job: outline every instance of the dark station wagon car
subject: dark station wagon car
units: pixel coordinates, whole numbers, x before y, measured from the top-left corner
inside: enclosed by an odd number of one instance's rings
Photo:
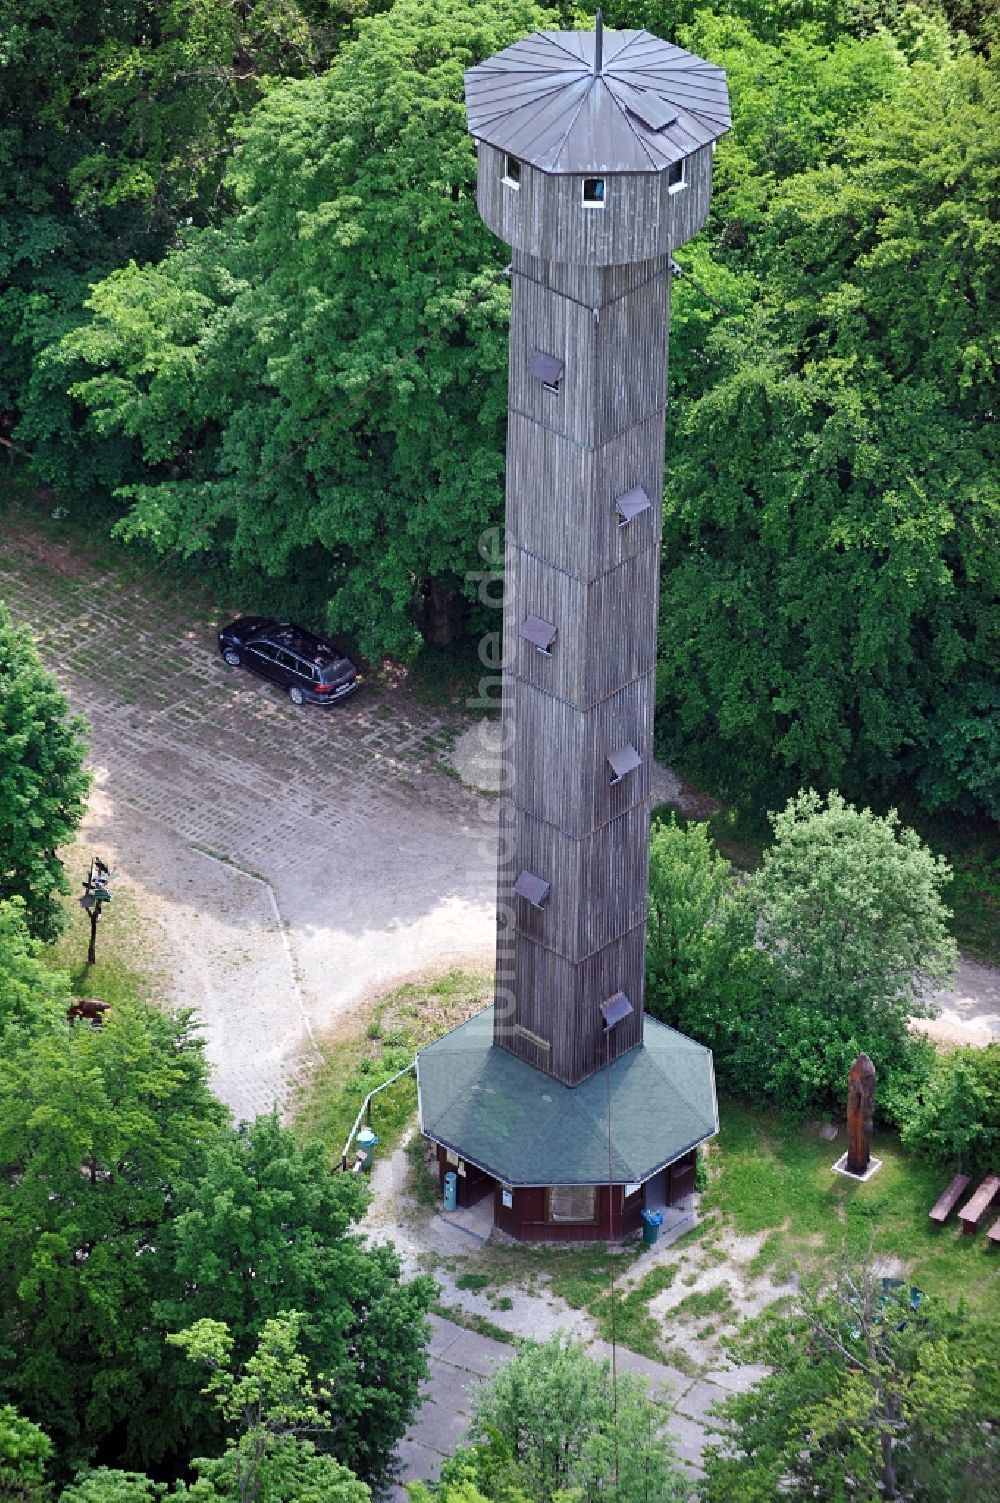
[[[291,701],[298,706],[308,703],[327,705],[340,702],[354,694],[360,686],[357,667],[333,646],[297,625],[254,616],[240,617],[219,631],[219,647],[224,660],[232,666],[244,666],[286,688]]]

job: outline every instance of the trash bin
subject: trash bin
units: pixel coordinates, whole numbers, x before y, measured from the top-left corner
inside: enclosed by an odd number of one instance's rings
[[[657,1241],[659,1230],[663,1223],[663,1213],[656,1210],[642,1209],[641,1216],[643,1224],[642,1232],[643,1244],[650,1247],[654,1245]]]
[[[457,1208],[457,1197],[458,1177],[456,1172],[448,1171],[444,1177],[444,1211],[454,1212]]]
[[[358,1149],[362,1156],[362,1165],[364,1172],[370,1172],[373,1166],[374,1150],[379,1140],[370,1128],[364,1127],[357,1133],[356,1142]]]

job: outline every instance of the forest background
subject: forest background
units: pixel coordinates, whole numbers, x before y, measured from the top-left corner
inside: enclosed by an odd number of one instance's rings
[[[476,664],[480,536],[502,520],[509,290],[502,274],[508,251],[481,224],[475,206],[475,146],[465,131],[462,70],[534,28],[593,24],[585,10],[462,0],[262,0],[205,6],[195,1],[0,0],[0,155],[7,189],[0,210],[0,438],[34,484],[90,524],[222,575],[250,609],[273,609],[344,634],[368,658]],[[698,8],[691,0],[611,0],[606,24],[645,27],[727,67],[735,124],[716,152],[712,213],[704,234],[680,252],[673,306],[658,700],[659,751],[725,798],[775,802],[802,785],[958,815],[1000,814],[1000,720],[995,386],[998,294],[996,12],[978,1],[740,0]]]

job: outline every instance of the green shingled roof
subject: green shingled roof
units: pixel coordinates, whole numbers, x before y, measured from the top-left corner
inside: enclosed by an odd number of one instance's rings
[[[422,1132],[510,1186],[640,1182],[719,1130],[711,1051],[647,1016],[644,1043],[611,1064],[611,1171],[609,1176],[607,1075],[603,1069],[573,1088],[567,1087],[493,1043],[493,1009],[489,1007],[418,1054],[417,1072]]]

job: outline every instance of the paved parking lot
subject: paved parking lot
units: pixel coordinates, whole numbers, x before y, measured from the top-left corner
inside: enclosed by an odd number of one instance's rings
[[[35,630],[44,661],[57,673],[74,709],[88,720],[96,787],[85,835],[135,886],[139,910],[169,934],[170,987],[175,999],[202,1011],[219,1091],[240,1116],[267,1109],[280,1098],[310,1035],[335,1023],[368,991],[449,963],[486,966],[492,958],[495,823],[493,809],[444,773],[440,756],[462,724],[454,716],[418,704],[409,692],[367,687],[342,707],[295,709],[279,689],[223,664],[204,606],[177,596],[155,573],[137,582],[122,571],[95,572],[72,548],[41,538],[14,509],[0,546],[0,599]]]

